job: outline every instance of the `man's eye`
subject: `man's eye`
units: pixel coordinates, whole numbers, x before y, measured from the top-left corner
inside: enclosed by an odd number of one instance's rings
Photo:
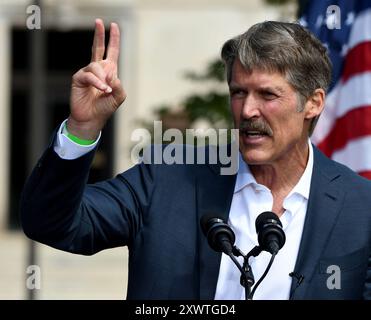
[[[263,98],[268,100],[272,100],[278,97],[277,96],[275,93],[267,91],[265,91],[263,92],[262,93]]]
[[[242,90],[233,90],[235,91],[231,91],[230,95],[233,97],[244,97],[246,94],[246,92]]]

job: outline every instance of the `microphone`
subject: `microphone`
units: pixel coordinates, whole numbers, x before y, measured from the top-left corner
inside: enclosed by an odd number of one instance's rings
[[[292,271],[294,272],[289,273],[289,276],[296,279],[296,283],[295,287],[291,290],[289,298],[291,300],[294,295],[295,292],[304,280],[304,276],[303,275],[298,273],[299,272]]]
[[[277,254],[279,250],[284,246],[286,238],[285,234],[282,228],[282,224],[278,217],[275,213],[267,211],[262,213],[257,217],[256,222],[256,230],[258,235],[258,239],[259,245],[263,250],[267,251],[273,255]]]
[[[243,256],[247,264],[247,259],[238,248],[234,246],[235,239],[235,235],[233,231],[229,225],[220,217],[213,214],[206,214],[201,217],[200,222],[201,228],[208,241],[210,247],[214,250],[218,252],[222,252],[228,255],[237,267],[241,273],[241,284],[245,289],[245,297],[247,300],[251,291],[251,288],[254,283],[254,278],[251,269],[244,265],[244,269],[234,255],[237,253]]]
[[[264,279],[268,273],[272,265],[276,255],[283,246],[286,239],[285,234],[282,228],[282,225],[278,217],[275,213],[267,211],[262,213],[257,217],[255,225],[258,236],[258,240],[260,249],[267,251],[272,255],[266,269],[247,298],[252,299],[255,292],[258,287]]]
[[[235,240],[235,235],[233,231],[229,225],[220,217],[219,217],[214,214],[206,214],[202,216],[200,222],[201,228],[208,241],[210,247],[214,250],[218,252],[223,252],[228,255],[232,255],[233,247]]]
[[[297,285],[299,285],[303,282],[304,278],[304,276],[294,271],[292,272],[291,273],[290,271],[289,276],[296,279],[297,283]]]

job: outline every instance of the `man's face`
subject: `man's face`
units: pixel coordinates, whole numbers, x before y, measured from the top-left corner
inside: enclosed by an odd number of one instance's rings
[[[248,164],[255,165],[273,165],[278,162],[283,161],[300,153],[306,145],[308,134],[309,119],[306,119],[307,114],[305,109],[302,113],[297,111],[299,102],[296,92],[283,76],[277,72],[268,72],[255,69],[250,73],[246,71],[238,59],[236,59],[233,66],[231,81],[229,85],[231,104],[235,127],[240,129],[239,140],[241,153],[244,159]]]

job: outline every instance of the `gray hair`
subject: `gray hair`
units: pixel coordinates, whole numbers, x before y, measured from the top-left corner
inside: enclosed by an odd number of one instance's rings
[[[316,89],[321,88],[326,92],[331,82],[331,70],[332,66],[325,47],[322,44],[312,33],[297,23],[291,23],[271,21],[267,21],[253,25],[247,32],[227,41],[223,46],[221,55],[226,67],[228,84],[231,80],[233,63],[237,57],[246,70],[250,72],[254,69],[258,69],[268,71],[274,71],[284,75],[287,80],[298,93],[299,101],[298,112],[303,111],[304,105],[308,98],[313,94]],[[309,130],[309,135],[311,135],[318,120],[319,116],[312,120]]]

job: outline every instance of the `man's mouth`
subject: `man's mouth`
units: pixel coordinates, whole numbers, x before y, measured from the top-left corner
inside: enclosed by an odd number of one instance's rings
[[[254,139],[266,137],[271,137],[273,136],[273,132],[271,128],[270,128],[268,124],[262,121],[257,121],[245,120],[240,123],[240,135],[244,137]]]
[[[242,131],[241,129],[241,133],[246,136],[250,137],[254,137],[269,136],[269,134],[268,133],[264,131],[250,130],[243,129]]]

